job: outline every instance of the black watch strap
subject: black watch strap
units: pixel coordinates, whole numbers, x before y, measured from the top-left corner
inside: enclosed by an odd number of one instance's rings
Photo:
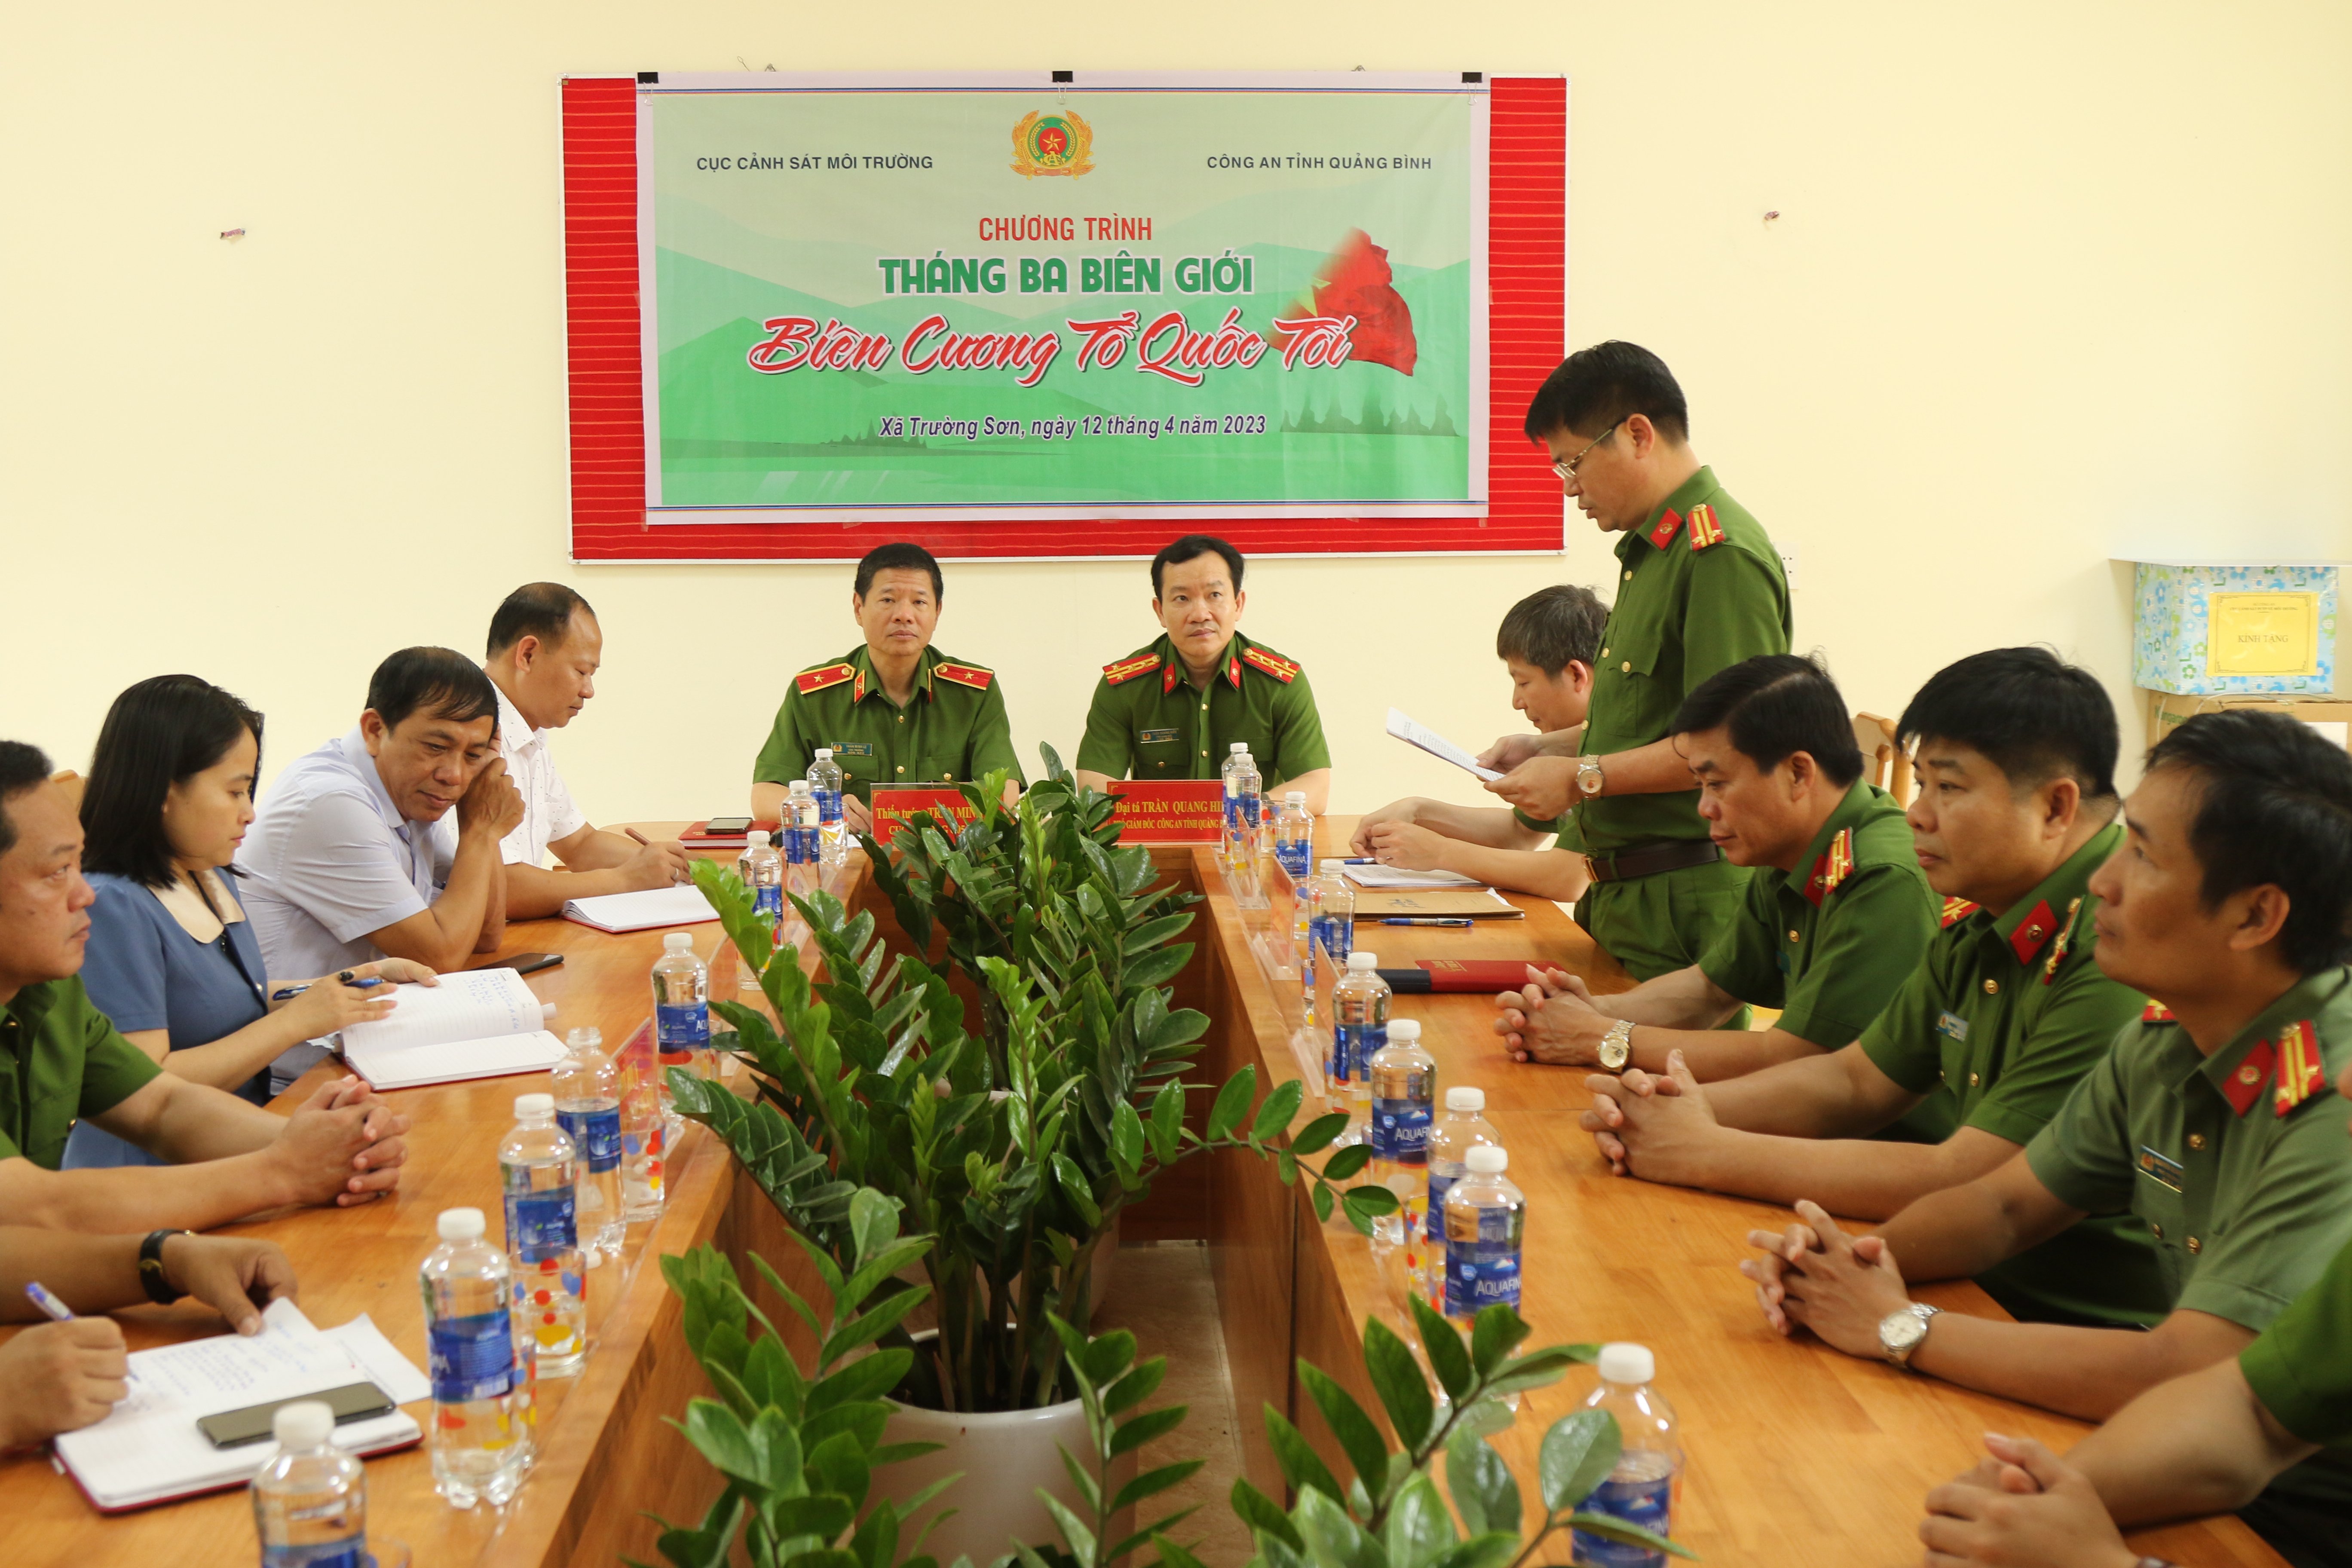
[[[156,1304],[168,1305],[179,1300],[184,1293],[169,1284],[163,1260],[163,1248],[167,1239],[174,1236],[193,1234],[183,1230],[157,1230],[147,1235],[140,1247],[137,1265],[141,1283],[149,1300]]]

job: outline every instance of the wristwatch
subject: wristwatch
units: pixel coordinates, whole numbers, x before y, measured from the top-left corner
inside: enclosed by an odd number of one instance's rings
[[[1604,788],[1605,779],[1598,756],[1580,756],[1578,760],[1575,778],[1577,788],[1585,798],[1599,796]]]
[[[1930,1320],[1942,1310],[1914,1301],[1883,1318],[1878,1325],[1878,1334],[1883,1352],[1892,1364],[1908,1371],[1911,1357],[1925,1339]]]
[[[175,1236],[194,1234],[184,1230],[157,1230],[147,1235],[142,1244],[137,1257],[137,1270],[142,1286],[150,1300],[160,1305],[169,1305],[180,1300],[186,1293],[173,1286],[168,1279],[162,1258],[164,1242]]]
[[[1598,1063],[1605,1071],[1622,1075],[1629,1062],[1632,1033],[1634,1025],[1629,1020],[1620,1019],[1613,1022],[1604,1035],[1597,1051]]]

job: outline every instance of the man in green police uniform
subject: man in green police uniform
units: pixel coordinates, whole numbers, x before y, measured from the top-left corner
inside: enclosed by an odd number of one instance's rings
[[[2112,775],[2119,746],[2113,705],[2095,678],[2037,647],[1971,655],[1935,675],[1906,707],[1898,729],[1918,746],[1920,790],[1908,813],[1916,858],[1945,901],[1943,930],[1858,1040],[1829,1057],[1804,1058],[1702,1090],[1686,1070],[1662,1079],[1637,1072],[1604,1085],[1583,1123],[1621,1173],[1787,1204],[1808,1198],[1840,1215],[1883,1220],[1920,1197],[1992,1172],[2032,1141],[2144,1005],[2142,994],[2108,978],[2097,965],[2088,879],[2121,840]],[[2162,1317],[2170,1299],[2138,1218],[2096,1215],[1984,1273],[1979,1280],[2016,1317],[2037,1321],[2146,1325]],[[1909,1142],[1866,1141],[1891,1129]]]
[[[396,1187],[409,1122],[352,1078],[327,1086],[290,1118],[278,1117],[234,1095],[165,1071],[127,1039],[91,1005],[79,979],[95,895],[79,871],[82,832],[65,790],[47,782],[47,760],[32,745],[0,740],[0,1211],[13,1223],[96,1234],[207,1227],[288,1204],[361,1203]],[[84,1118],[175,1164],[65,1171],[58,1169],[76,1118]]]
[[[751,810],[757,820],[778,821],[790,781],[804,777],[818,748],[830,748],[844,774],[844,817],[849,832],[868,830],[871,791],[876,784],[954,784],[977,779],[1000,767],[1009,771],[1008,805],[1025,781],[1013,750],[1002,689],[992,669],[944,657],[930,645],[943,603],[943,578],[936,559],[919,546],[899,542],[877,548],[859,561],[851,605],[866,641],[840,658],[797,674],[755,763]]]
[[[2284,715],[2238,710],[2193,717],[2151,752],[2147,774],[2125,806],[2126,843],[2090,879],[2101,969],[2156,999],[2022,1152],[1988,1175],[1913,1203],[1875,1236],[1847,1238],[1816,1205],[1799,1205],[1800,1225],[1750,1237],[1767,1257],[1742,1264],[1773,1327],[1807,1326],[1835,1348],[2074,1415],[2104,1419],[2158,1383],[2236,1356],[2319,1276],[2352,1236],[2352,1149],[2318,1102],[2352,1058],[2352,972],[2343,968],[2352,895],[2343,879],[2352,831],[2352,757]],[[2172,1310],[2149,1332],[1996,1321],[1912,1303],[1903,1281],[1973,1275],[2090,1214],[2129,1211],[2148,1223]],[[2264,1501],[2340,1520],[2352,1495],[2352,1471],[2326,1456],[2284,1475]]]
[[[1696,963],[1622,994],[1594,998],[1580,980],[1558,971],[1499,998],[1496,1028],[1517,1060],[1664,1073],[1674,1054],[1697,1080],[1725,1079],[1840,1048],[1855,1039],[1917,963],[1936,932],[1938,904],[1919,869],[1901,806],[1864,780],[1848,710],[1833,681],[1818,664],[1788,653],[1753,657],[1707,678],[1680,707],[1672,732],[1702,791],[1698,810],[1728,862],[1755,869],[1738,916]],[[1781,1009],[1777,1024],[1762,1031],[1721,1026],[1744,1003]]]
[[[1696,811],[1697,793],[1668,731],[1679,705],[1708,677],[1753,655],[1789,651],[1791,625],[1788,589],[1778,552],[1757,521],[1724,491],[1688,445],[1686,401],[1665,365],[1647,350],[1613,341],[1578,352],[1555,370],[1534,397],[1523,426],[1528,437],[1548,447],[1566,493],[1602,531],[1627,534],[1615,549],[1621,569],[1583,732],[1501,740],[1480,760],[1508,773],[1486,787],[1517,808],[1528,827],[1553,826],[1574,805],[1594,885],[1576,910],[1579,922],[1638,981],[1686,968],[1736,920],[1748,872],[1723,859]]]
[[[1329,758],[1309,683],[1298,665],[1238,631],[1246,596],[1243,589],[1244,557],[1232,544],[1211,536],[1192,534],[1162,548],[1152,562],[1153,611],[1167,630],[1153,643],[1103,668],[1074,770],[1079,784],[1100,789],[1118,778],[1204,780],[1219,779],[1234,742],[1246,742],[1267,792],[1299,790],[1318,816],[1328,805]]]

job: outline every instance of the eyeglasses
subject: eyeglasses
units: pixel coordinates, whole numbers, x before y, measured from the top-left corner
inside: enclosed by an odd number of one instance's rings
[[[1622,416],[1602,431],[1601,435],[1572,457],[1566,459],[1554,459],[1549,466],[1555,474],[1564,481],[1573,479],[1580,466],[1594,448],[1609,439],[1618,426],[1625,422]]]

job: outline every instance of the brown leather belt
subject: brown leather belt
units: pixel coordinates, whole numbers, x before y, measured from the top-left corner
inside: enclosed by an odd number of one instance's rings
[[[1722,858],[1720,850],[1711,840],[1668,840],[1635,846],[1606,855],[1584,857],[1591,880],[1597,883],[1632,879],[1713,863]]]

